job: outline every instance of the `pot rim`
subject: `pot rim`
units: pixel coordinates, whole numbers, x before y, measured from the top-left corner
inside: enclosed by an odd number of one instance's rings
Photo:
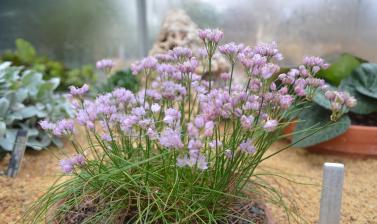
[[[354,129],[359,130],[370,131],[368,130],[373,131],[377,131],[377,126],[373,126],[359,125],[351,125],[349,129]]]

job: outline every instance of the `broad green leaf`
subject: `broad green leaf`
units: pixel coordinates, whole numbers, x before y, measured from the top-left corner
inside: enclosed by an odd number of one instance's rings
[[[0,64],[0,71],[3,72],[3,70],[4,70],[10,67],[12,63],[7,61],[8,62],[4,62]]]
[[[294,145],[297,147],[306,147],[310,146],[329,140],[342,134],[348,129],[351,124],[350,118],[346,115],[343,115],[338,121],[334,122],[330,121],[331,112],[315,104],[313,104],[310,108],[306,109],[302,112],[300,116],[293,135],[292,142],[298,142]]]
[[[12,113],[13,114],[8,114],[5,119],[5,123],[8,125],[12,125],[14,121],[15,122],[17,120],[21,120],[24,118],[20,115],[19,115]]]
[[[3,98],[0,98],[0,120],[5,120],[4,117],[5,116],[7,112],[9,107],[9,103],[8,98],[7,100],[4,96]]]
[[[55,89],[59,86],[60,82],[60,79],[58,78],[52,78],[46,82],[52,83],[53,87],[52,86],[52,90],[57,90]]]
[[[38,92],[39,85],[43,82],[42,77],[44,76],[40,73],[36,72],[28,70],[29,71],[24,72],[22,78],[22,85],[29,90],[29,92],[31,96],[35,96]]]
[[[4,121],[0,121],[0,137],[3,137],[6,131],[6,123]]]
[[[17,54],[23,62],[30,63],[33,61],[36,56],[36,52],[34,48],[30,43],[25,40],[21,39],[17,39],[16,42]]]
[[[51,140],[49,136],[46,134],[44,135],[43,135],[35,137],[30,137],[27,142],[27,146],[34,149],[35,150],[40,150],[46,148],[51,144]]]
[[[367,63],[360,65],[356,70],[354,70],[350,78],[353,84],[358,92],[364,95],[372,98],[377,99],[377,64]]]
[[[22,129],[27,131],[28,138],[29,137],[38,136],[42,131],[39,130],[39,129],[32,127],[30,127],[30,125],[24,123],[20,123],[19,125]]]
[[[348,92],[350,95],[355,97],[357,101],[357,103],[355,107],[350,109],[350,111],[359,114],[368,114],[377,111],[377,99],[373,98],[370,97],[360,93],[361,92],[357,91],[357,86],[360,86],[363,81],[360,81],[365,78],[359,77],[358,78],[358,73],[356,73],[356,69],[350,77],[342,81],[339,87],[341,89]]]
[[[47,114],[43,111],[39,110],[34,106],[29,106],[14,112],[15,117],[16,116],[20,116],[24,119],[36,116],[41,118],[46,116]]]
[[[323,78],[330,83],[336,86],[338,86],[342,80],[350,75],[352,71],[360,65],[361,61],[352,55],[347,53],[343,53],[345,54],[341,54],[334,62],[332,62],[328,69],[323,70],[318,73],[318,76]]]
[[[326,109],[331,110],[331,104],[329,100],[325,97],[324,92],[318,89],[317,89],[314,96],[313,101],[319,105]],[[335,90],[335,87],[330,86],[329,89],[330,90]]]
[[[4,136],[0,137],[0,145],[2,148],[3,149],[7,151],[12,151],[15,142],[18,129],[7,129]]]
[[[15,93],[16,101],[19,102],[23,102],[28,96],[28,90],[24,88],[22,88],[18,89]]]

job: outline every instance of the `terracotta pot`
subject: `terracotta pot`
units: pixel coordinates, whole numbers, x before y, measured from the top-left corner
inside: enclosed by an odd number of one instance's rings
[[[352,125],[346,132],[341,135],[322,143],[309,147],[307,148],[314,151],[323,152],[336,152],[353,154],[368,155],[377,155],[377,127],[364,126],[356,125]],[[292,124],[284,130],[284,134],[291,134],[294,130],[296,124]]]

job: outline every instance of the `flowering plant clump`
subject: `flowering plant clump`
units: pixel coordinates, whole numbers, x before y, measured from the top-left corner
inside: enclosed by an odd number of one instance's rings
[[[147,57],[132,65],[133,74],[144,76],[145,86],[137,95],[123,88],[119,88],[90,100],[84,97],[88,89],[86,85],[80,88],[71,87],[71,98],[77,115],[71,120],[63,120],[56,123],[42,122],[41,126],[56,135],[67,135],[77,150],[77,155],[61,162],[63,172],[73,177],[52,188],[35,206],[31,217],[34,222],[45,215],[49,207],[56,206],[52,219],[60,222],[73,223],[78,221],[88,223],[212,223],[226,222],[230,210],[234,202],[248,197],[245,191],[252,184],[256,168],[265,159],[272,155],[265,155],[268,148],[281,137],[280,131],[287,125],[290,114],[300,109],[304,103],[312,99],[315,90],[326,91],[326,86],[322,80],[315,77],[316,72],[328,66],[322,59],[315,57],[306,57],[303,64],[285,74],[279,74],[279,67],[276,62],[283,59],[275,44],[258,44],[255,48],[233,43],[219,45],[223,33],[219,30],[206,29],[198,32],[206,48],[210,73],[211,65],[211,58],[218,48],[229,60],[232,66],[230,74],[222,75],[222,84],[217,84],[214,80],[205,81],[196,73],[199,63],[190,49],[179,47],[155,57]],[[233,66],[239,63],[244,69],[248,82],[241,85],[232,81],[233,77]],[[96,206],[88,213],[78,217],[84,211],[77,209],[89,200],[95,201]],[[86,133],[87,146],[83,146],[75,137],[78,133]],[[342,112],[336,107],[332,118],[337,119]],[[341,106],[351,106],[349,102]],[[77,129],[74,124],[83,127]]]

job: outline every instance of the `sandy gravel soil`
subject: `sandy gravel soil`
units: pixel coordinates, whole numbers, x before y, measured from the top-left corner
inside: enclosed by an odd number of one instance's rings
[[[322,166],[324,162],[340,162],[345,164],[346,171],[345,176],[345,187],[343,196],[342,223],[357,224],[373,224],[377,223],[377,158],[371,158],[340,155],[330,155],[316,154],[300,149],[291,148],[268,160],[263,163],[263,169],[272,170],[277,173],[299,182],[308,183],[312,185],[295,184],[279,179],[279,184],[282,190],[291,201],[295,202],[295,209],[310,223],[317,223],[319,214],[319,204],[322,174]],[[52,149],[39,152],[34,152],[28,151],[25,156],[21,171],[18,177],[14,179],[0,176],[0,224],[15,223],[18,218],[24,213],[28,205],[46,190],[53,182],[59,174],[58,163],[58,158],[64,154],[72,152],[72,148],[68,147],[64,150]],[[282,212],[272,208],[272,213],[275,218],[277,223],[288,223],[286,218]],[[271,149],[272,152],[284,146],[286,142],[280,142]],[[1,161],[0,166],[1,171],[6,168],[7,161]]]

